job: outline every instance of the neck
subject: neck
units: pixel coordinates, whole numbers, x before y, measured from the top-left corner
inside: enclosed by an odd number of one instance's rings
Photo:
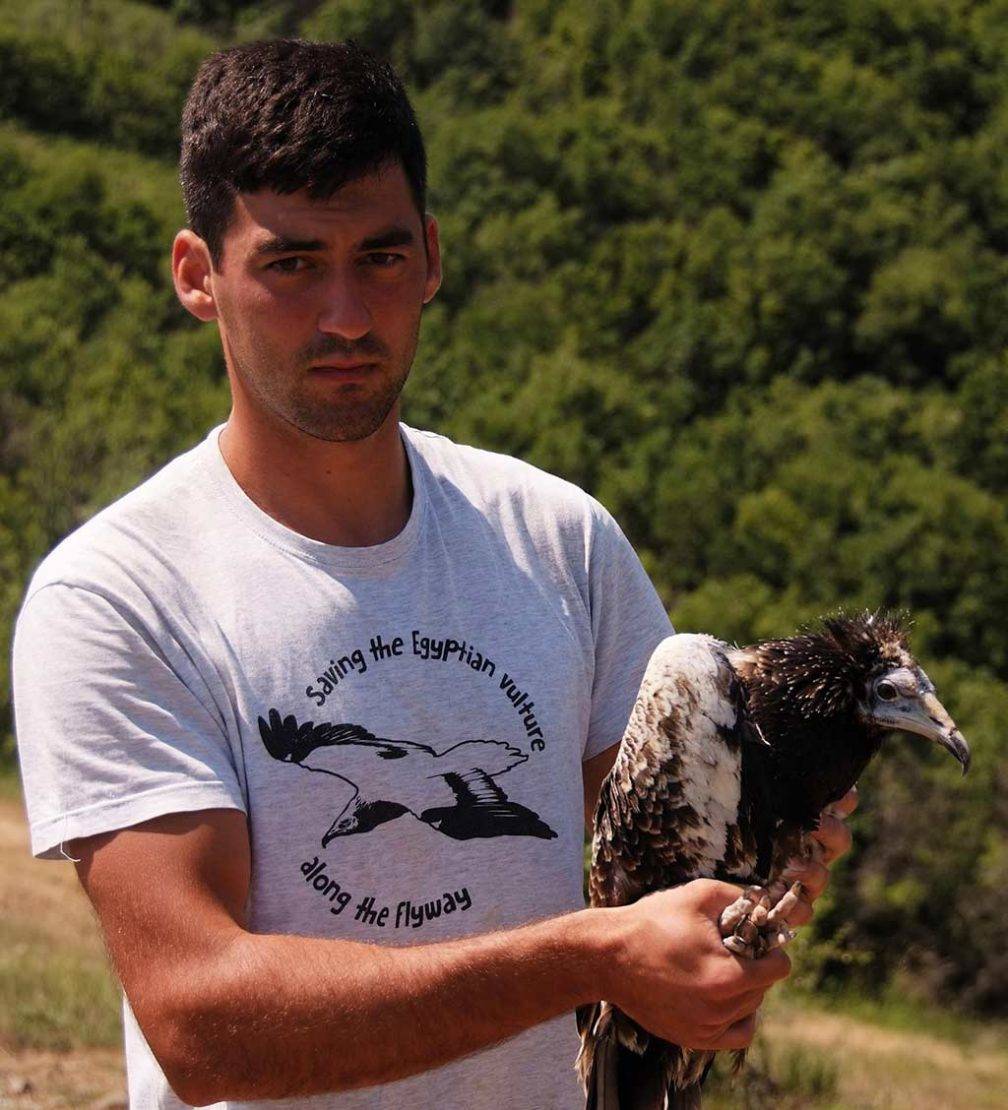
[[[408,461],[398,428],[398,400],[381,426],[366,439],[350,442],[333,442],[317,439],[282,421],[273,422],[235,406],[219,438],[220,451],[235,480],[258,507],[285,526],[309,538],[339,546],[359,547],[376,545],[394,538],[404,527],[410,515],[413,494]]]
[[[783,800],[783,809],[807,828],[811,828],[824,807],[843,796],[858,779],[880,746],[881,734],[865,728],[862,723],[852,712],[832,718],[819,718],[813,721],[796,720],[791,730],[791,745],[780,761],[780,778],[786,796]]]

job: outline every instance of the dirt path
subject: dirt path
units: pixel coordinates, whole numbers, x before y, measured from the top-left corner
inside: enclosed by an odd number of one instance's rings
[[[6,1110],[118,1110],[126,1110],[127,1104],[121,1049],[86,1049],[60,1053],[36,1050],[13,1051],[0,1047],[0,1106]]]
[[[0,922],[29,922],[40,945],[54,951],[69,945],[90,952],[96,960],[104,960],[104,950],[91,906],[79,885],[72,863],[37,861],[30,854],[24,813],[20,801],[4,798],[0,800]],[[112,1110],[126,1107],[125,1082],[121,1047],[79,1049],[66,1052],[17,1048],[0,1038],[0,1106],[6,1110]]]
[[[832,1062],[837,1068],[836,1094],[826,1100],[787,1103],[831,1110],[1008,1110],[1008,1052],[1003,1042],[981,1030],[967,1047],[929,1035],[881,1028],[853,1018],[816,1009],[797,1009],[784,1000],[765,1014],[761,1032],[772,1052],[800,1050]],[[35,861],[30,855],[21,801],[0,796],[0,922],[29,923],[33,943],[54,954],[73,946],[104,962],[105,956],[94,914],[69,863]],[[0,1109],[5,1110],[117,1110],[126,1107],[124,1070],[120,1045],[63,1051],[18,1048],[0,1038]]]

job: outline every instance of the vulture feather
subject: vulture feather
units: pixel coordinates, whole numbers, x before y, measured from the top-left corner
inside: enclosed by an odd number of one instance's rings
[[[789,861],[814,853],[811,837],[823,809],[847,794],[892,729],[918,733],[947,748],[966,771],[971,757],[968,746],[907,646],[907,621],[904,615],[866,612],[831,616],[791,637],[738,648],[703,634],[676,634],[664,640],[653,652],[613,767],[602,784],[595,817],[589,892],[592,906],[625,906],[650,892],[708,877],[745,886],[745,894],[721,915],[724,944],[738,956],[755,957],[792,938],[785,919],[800,891],[781,878]],[[581,1046],[575,1066],[586,1090],[587,1110],[660,1110],[699,1106],[701,1085],[715,1053],[684,1049],[653,1036],[604,999],[577,1012]]]

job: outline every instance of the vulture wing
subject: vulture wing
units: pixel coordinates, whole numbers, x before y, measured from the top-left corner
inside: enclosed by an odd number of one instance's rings
[[[647,893],[699,878],[720,876],[735,844],[741,797],[742,743],[749,733],[741,689],[722,642],[705,635],[679,634],[663,640],[651,657],[613,768],[602,785],[595,821],[590,888],[591,904],[606,906],[626,904]]]
[[[596,813],[589,887],[591,905],[610,906],[629,904],[646,894],[698,878],[750,873],[755,864],[750,837],[740,829],[743,743],[752,738],[742,688],[728,658],[729,647],[707,635],[677,634],[661,642],[651,657],[613,767],[602,784]],[[589,1108],[663,1107],[669,1085],[679,1088],[696,1084],[709,1061],[709,1054],[684,1054],[680,1048],[657,1040],[604,1000],[577,1013],[582,1045],[576,1066],[587,1091]],[[669,1106],[688,1105],[696,1090],[669,1093]]]

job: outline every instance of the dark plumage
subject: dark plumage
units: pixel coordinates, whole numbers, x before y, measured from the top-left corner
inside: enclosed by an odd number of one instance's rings
[[[811,853],[810,831],[816,828],[822,810],[848,792],[891,730],[915,731],[944,745],[967,770],[970,749],[935,695],[933,685],[909,652],[905,617],[866,612],[831,617],[795,636],[740,648],[704,635],[680,634],[663,640],[651,658],[613,768],[602,784],[596,814],[589,888],[592,906],[628,905],[649,892],[705,877],[768,888],[766,906],[776,905],[788,890],[780,875],[790,859]],[[714,1053],[685,1050],[652,1036],[604,1000],[577,1012],[582,1044],[577,1063],[590,1110],[662,1110],[668,1108],[700,1106],[700,1087]],[[739,955],[754,956],[789,938],[785,923],[749,901],[728,908],[721,920],[726,946]]]

